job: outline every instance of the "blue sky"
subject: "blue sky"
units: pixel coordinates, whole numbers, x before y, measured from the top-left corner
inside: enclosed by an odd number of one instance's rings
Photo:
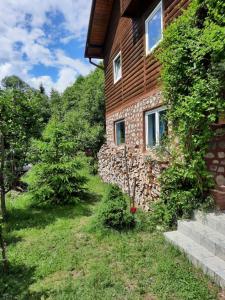
[[[71,85],[79,74],[86,76],[93,68],[84,57],[84,50],[91,4],[91,0],[2,0],[0,4],[0,80],[6,76],[12,75],[16,75],[20,77],[33,87],[38,88],[41,82],[49,93],[52,87],[63,93],[67,86]]]

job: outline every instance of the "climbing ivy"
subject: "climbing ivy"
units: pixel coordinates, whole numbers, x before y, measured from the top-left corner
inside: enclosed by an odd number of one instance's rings
[[[156,54],[162,65],[162,71],[161,75],[165,102],[168,107],[168,120],[172,129],[170,141],[172,157],[170,167],[161,175],[161,183],[162,189],[160,201],[156,204],[155,213],[167,226],[176,223],[177,218],[190,215],[193,210],[209,200],[209,190],[212,186],[213,182],[211,177],[207,170],[204,158],[210,141],[213,136],[212,124],[216,122],[220,113],[224,113],[225,107],[225,23],[225,4],[223,0],[193,0],[189,7],[182,15],[169,25],[165,31],[164,38],[159,49]]]

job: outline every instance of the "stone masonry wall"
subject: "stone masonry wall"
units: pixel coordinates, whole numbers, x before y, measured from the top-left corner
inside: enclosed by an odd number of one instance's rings
[[[158,198],[160,192],[160,188],[158,178],[163,169],[165,169],[167,165],[166,161],[162,161],[156,158],[154,153],[146,152],[144,147],[144,112],[159,107],[162,102],[161,99],[161,92],[157,91],[152,95],[134,103],[106,117],[106,126],[107,144],[103,145],[98,155],[99,161],[99,174],[104,181],[108,183],[114,183],[121,187],[124,192],[128,192],[128,175],[131,193],[133,190],[134,177],[136,180],[136,187],[135,202],[145,210],[148,210],[150,202]],[[125,119],[126,141],[126,156],[125,153],[125,146],[123,145],[119,146],[115,145],[114,126],[115,122],[121,119]],[[126,161],[126,157],[127,159],[128,172],[127,173]]]
[[[215,128],[215,136],[210,145],[209,150],[209,151],[206,156],[206,160],[208,168],[213,175],[216,183],[215,187],[212,191],[212,194],[214,198],[216,204],[220,209],[225,210],[225,125],[223,124],[221,125],[216,125]]]
[[[145,147],[144,126],[144,113],[149,110],[153,109],[160,106],[162,102],[161,92],[158,91],[150,96],[143,99],[139,99],[134,103],[124,107],[121,104],[121,109],[112,113],[106,117],[106,127],[107,143],[103,145],[98,155],[99,161],[99,173],[102,179],[108,183],[114,183],[121,187],[124,192],[128,192],[128,182],[129,180],[130,191],[133,191],[134,177],[136,180],[136,189],[135,200],[137,204],[145,210],[149,210],[149,204],[157,199],[160,193],[159,178],[161,172],[168,166],[168,158],[164,157],[159,159],[153,151],[146,151]],[[218,207],[225,210],[225,125],[215,127],[216,135],[211,143],[208,154],[206,156],[206,161],[209,169],[214,176],[216,185],[212,192],[212,194]],[[124,145],[119,146],[115,145],[114,126],[115,122],[122,119],[125,119],[126,141],[126,156]]]
[[[115,121],[117,121],[121,119],[125,119],[126,140],[126,144],[130,146],[142,148],[143,150],[144,144],[144,140],[143,136],[144,128],[144,112],[155,108],[160,106],[162,102],[162,96],[159,90],[152,95],[148,97],[122,109],[110,115],[106,116],[106,129],[107,145],[115,145],[114,138],[114,125]]]

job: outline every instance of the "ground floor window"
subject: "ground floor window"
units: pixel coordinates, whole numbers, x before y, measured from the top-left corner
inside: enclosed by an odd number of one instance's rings
[[[120,145],[125,143],[125,122],[124,120],[120,120],[120,121],[115,122],[115,141],[117,145]]]
[[[167,135],[168,129],[166,117],[166,109],[165,107],[162,107],[149,111],[145,113],[145,121],[146,141],[146,145],[149,149],[149,147],[153,147],[159,145],[163,138]]]

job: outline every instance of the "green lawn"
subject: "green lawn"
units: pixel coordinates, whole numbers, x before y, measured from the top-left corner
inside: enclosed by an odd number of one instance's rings
[[[181,253],[166,243],[160,233],[152,234],[146,230],[121,233],[109,231],[104,234],[99,231],[90,230],[93,219],[101,197],[105,193],[107,186],[101,183],[98,177],[91,177],[88,186],[91,193],[87,198],[88,202],[69,207],[46,209],[35,209],[29,207],[29,198],[25,195],[10,201],[10,217],[7,236],[8,250],[8,255],[10,262],[10,273],[6,276],[0,273],[0,299],[55,299],[104,300],[113,299],[130,300],[141,299],[149,300],[154,299],[183,299],[198,300],[217,299],[218,290],[202,272],[193,268]]]

